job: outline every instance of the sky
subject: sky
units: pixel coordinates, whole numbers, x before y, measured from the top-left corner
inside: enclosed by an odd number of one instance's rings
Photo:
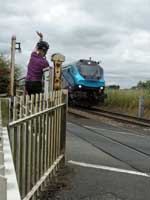
[[[21,42],[22,53],[16,52],[16,63],[25,71],[31,53],[38,40],[36,33],[36,31],[42,32],[46,41],[50,43],[50,48],[48,52],[47,57],[51,65],[51,54],[58,52],[66,56],[65,64],[83,58],[87,59],[92,56],[92,60],[101,61],[101,64],[104,69],[106,85],[116,84],[121,86],[121,88],[129,88],[137,84],[140,80],[145,81],[150,79],[150,11],[150,0],[90,0],[32,0],[6,0],[4,1],[0,1],[0,52],[10,56],[10,46],[11,36],[15,34],[17,38],[17,42]]]

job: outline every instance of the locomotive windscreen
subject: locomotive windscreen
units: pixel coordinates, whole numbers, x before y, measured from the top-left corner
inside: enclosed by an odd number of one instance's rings
[[[80,61],[77,63],[77,67],[79,72],[84,78],[89,79],[100,79],[100,78],[102,75],[102,68],[98,65],[99,64],[93,61],[86,61],[86,59],[83,63],[83,61]]]

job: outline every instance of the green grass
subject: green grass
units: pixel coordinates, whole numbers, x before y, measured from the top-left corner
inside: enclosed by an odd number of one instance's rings
[[[150,91],[146,90],[112,90],[108,89],[110,90],[106,90],[106,92],[108,96],[104,103],[103,108],[118,112],[126,113],[132,115],[137,116],[138,114],[139,100],[139,96],[144,96],[145,108],[144,117],[150,118]]]
[[[7,126],[9,118],[9,102],[8,98],[0,98],[1,107],[2,111],[1,109],[2,113],[2,126]]]

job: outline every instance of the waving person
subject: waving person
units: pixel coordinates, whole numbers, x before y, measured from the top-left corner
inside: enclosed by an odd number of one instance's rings
[[[35,50],[32,52],[27,68],[27,72],[25,86],[26,90],[29,95],[39,93],[43,92],[42,91],[42,83],[43,69],[48,67],[49,65],[48,61],[46,59],[46,55],[49,48],[49,44],[45,41],[43,41],[43,34],[39,32],[37,32],[37,36],[38,35],[40,39],[38,43],[37,42]]]

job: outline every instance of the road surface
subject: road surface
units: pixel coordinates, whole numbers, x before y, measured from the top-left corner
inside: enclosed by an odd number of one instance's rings
[[[72,173],[68,174],[69,187],[64,188],[59,192],[58,196],[62,200],[103,200],[150,200],[150,130],[146,131],[139,127],[125,127],[121,124],[111,125],[103,122],[95,121],[77,116],[69,115],[67,125],[67,134],[66,165],[72,169]]]

